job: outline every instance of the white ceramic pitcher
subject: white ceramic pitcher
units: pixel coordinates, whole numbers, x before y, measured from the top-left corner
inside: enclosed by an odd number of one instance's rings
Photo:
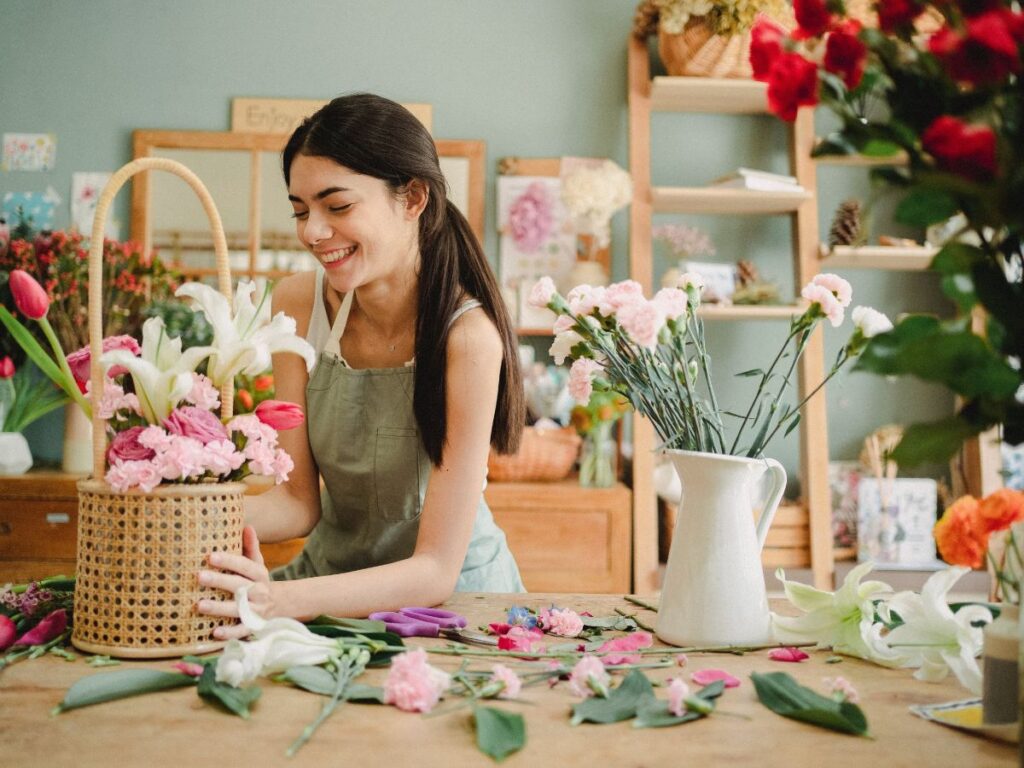
[[[759,459],[677,450],[666,451],[682,481],[682,491],[660,601],[656,631],[660,639],[674,645],[747,645],[771,642],[770,619],[760,553],[786,485],[786,472],[780,463],[771,459]],[[770,483],[762,513],[755,527],[752,491],[765,471],[770,472]]]

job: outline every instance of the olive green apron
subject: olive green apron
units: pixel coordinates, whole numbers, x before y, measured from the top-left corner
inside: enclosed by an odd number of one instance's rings
[[[296,560],[271,574],[276,579],[292,579],[352,571],[401,560],[413,555],[431,464],[423,446],[413,411],[414,364],[384,369],[351,369],[340,356],[340,340],[350,311],[353,293],[347,294],[327,340],[319,349],[319,357],[307,386],[307,430],[312,453],[323,479],[322,516]],[[496,524],[481,491],[471,540],[456,587],[457,591],[525,592],[514,560],[502,531]],[[472,301],[461,306],[450,322],[479,303]],[[323,272],[318,270],[316,293],[321,297]],[[313,310],[324,312],[321,301],[316,301]]]

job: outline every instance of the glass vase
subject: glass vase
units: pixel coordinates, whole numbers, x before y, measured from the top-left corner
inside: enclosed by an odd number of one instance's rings
[[[584,487],[610,487],[616,483],[616,468],[617,446],[611,435],[612,422],[599,422],[592,430],[583,437],[580,460],[579,484]]]

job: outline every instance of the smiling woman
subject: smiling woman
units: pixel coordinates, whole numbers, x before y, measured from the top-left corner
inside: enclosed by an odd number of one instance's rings
[[[202,583],[231,592],[248,585],[251,606],[264,617],[357,616],[410,604],[433,605],[448,599],[454,589],[499,592],[523,590],[516,564],[482,497],[489,447],[511,453],[518,445],[524,414],[513,330],[493,275],[469,223],[450,200],[433,140],[415,117],[398,104],[370,94],[337,98],[301,124],[284,147],[283,168],[298,239],[317,261],[317,271],[283,279],[274,290],[273,309],[297,318],[299,330],[320,354],[312,373],[282,357],[274,361],[278,397],[307,408],[307,433],[286,435],[295,467],[288,484],[248,501],[245,557],[217,554],[200,576]],[[300,557],[271,577],[260,558],[257,538],[273,541],[309,535]],[[238,615],[234,601],[202,602],[199,610],[214,615]]]

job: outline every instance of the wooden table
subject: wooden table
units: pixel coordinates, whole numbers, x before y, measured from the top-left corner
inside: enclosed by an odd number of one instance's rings
[[[907,711],[910,704],[937,703],[970,697],[953,679],[933,685],[913,680],[910,670],[890,670],[852,659],[826,665],[827,653],[817,652],[799,665],[773,662],[760,652],[743,656],[691,654],[685,673],[705,667],[721,667],[744,681],[719,699],[720,713],[701,721],[664,729],[635,729],[628,724],[569,726],[569,710],[575,700],[564,681],[551,690],[546,684],[523,689],[522,704],[511,702],[499,705],[525,715],[528,746],[504,760],[507,766],[592,766],[618,768],[637,766],[873,766],[1016,766],[1017,747],[969,735],[920,719]],[[97,705],[51,717],[49,713],[75,679],[104,670],[48,657],[15,664],[0,674],[0,764],[15,766],[278,766],[488,766],[494,763],[476,750],[468,708],[433,718],[406,713],[387,706],[347,704],[338,709],[294,759],[285,758],[284,750],[319,711],[322,698],[262,679],[263,695],[247,722],[202,703],[193,689],[180,689]],[[804,684],[822,691],[822,677],[843,675],[857,687],[874,739],[847,736],[782,718],[759,704],[749,677],[750,671],[787,671]],[[620,608],[652,623],[654,615],[615,596],[535,594],[527,596],[459,594],[446,606],[468,615],[471,627],[498,620],[513,601],[538,608],[554,604],[605,616]],[[380,685],[386,670],[373,668],[359,681]],[[171,661],[123,663],[120,667],[169,668]],[[676,668],[647,670],[651,680],[661,680],[680,671]],[[431,655],[431,663],[450,668],[458,665],[454,657]],[[479,659],[472,668],[489,668],[493,659]],[[433,646],[443,641],[412,639],[410,643]],[[724,715],[725,710],[750,719]]]

